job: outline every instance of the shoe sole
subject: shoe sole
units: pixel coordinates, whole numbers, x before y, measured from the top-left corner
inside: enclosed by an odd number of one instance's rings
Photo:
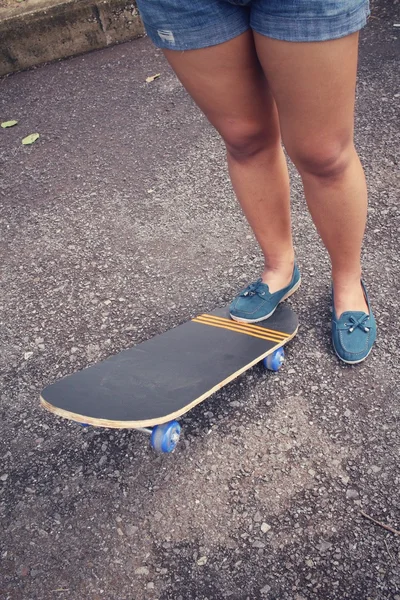
[[[230,316],[234,321],[246,323],[255,323],[263,321],[269,318],[275,311],[278,307],[280,303],[284,302],[288,298],[297,291],[301,284],[301,277],[298,281],[287,293],[279,302],[275,308],[268,314],[260,318],[256,319],[248,319],[240,317],[234,316],[230,313]]]
[[[343,359],[337,352],[334,344],[332,344],[336,355],[340,360],[340,361],[345,363],[346,364],[353,365],[358,364],[366,360],[367,356],[368,357],[372,350],[372,346],[366,356],[363,358],[355,361],[351,361]]]

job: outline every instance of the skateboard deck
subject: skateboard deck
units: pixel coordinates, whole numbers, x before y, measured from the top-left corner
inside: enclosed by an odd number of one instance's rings
[[[53,413],[77,422],[98,426],[116,428],[149,428],[176,419],[253,366],[275,352],[297,334],[298,320],[296,315],[287,304],[281,304],[269,319],[255,324],[239,323],[231,319],[227,308],[218,309],[206,314],[202,314],[187,322],[100,362],[59,380],[45,388],[41,395],[41,405]]]

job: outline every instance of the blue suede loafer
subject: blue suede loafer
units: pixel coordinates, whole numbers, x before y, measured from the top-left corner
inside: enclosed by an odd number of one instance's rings
[[[368,307],[369,314],[361,311],[346,311],[338,318],[335,311],[332,292],[333,315],[332,320],[332,340],[334,349],[338,357],[344,362],[348,364],[356,364],[365,360],[370,353],[376,338],[377,327],[375,319],[371,309],[366,289],[362,280],[361,283]]]
[[[278,291],[271,294],[268,285],[262,282],[261,278],[254,283],[249,285],[235,298],[230,306],[230,314],[231,318],[237,321],[249,323],[255,323],[266,319],[271,316],[276,309],[280,302],[284,301],[298,289],[301,283],[301,277],[297,266],[295,264],[293,272],[292,279],[288,286]]]

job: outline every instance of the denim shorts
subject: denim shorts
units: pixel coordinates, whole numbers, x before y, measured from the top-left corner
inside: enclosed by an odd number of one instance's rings
[[[369,12],[369,0],[137,0],[138,7],[148,35],[157,47],[175,50],[186,50],[203,48],[225,42],[251,29],[260,34],[276,39],[295,42],[323,41],[339,38],[360,30],[366,23]]]

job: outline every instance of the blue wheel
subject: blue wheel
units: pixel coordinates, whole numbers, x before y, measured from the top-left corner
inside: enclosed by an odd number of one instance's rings
[[[169,453],[173,452],[179,440],[181,428],[177,421],[172,421],[164,424],[155,426],[152,431],[150,441],[151,445],[156,452]]]
[[[274,352],[263,359],[263,364],[266,369],[276,372],[280,369],[284,361],[284,348],[280,347]]]

